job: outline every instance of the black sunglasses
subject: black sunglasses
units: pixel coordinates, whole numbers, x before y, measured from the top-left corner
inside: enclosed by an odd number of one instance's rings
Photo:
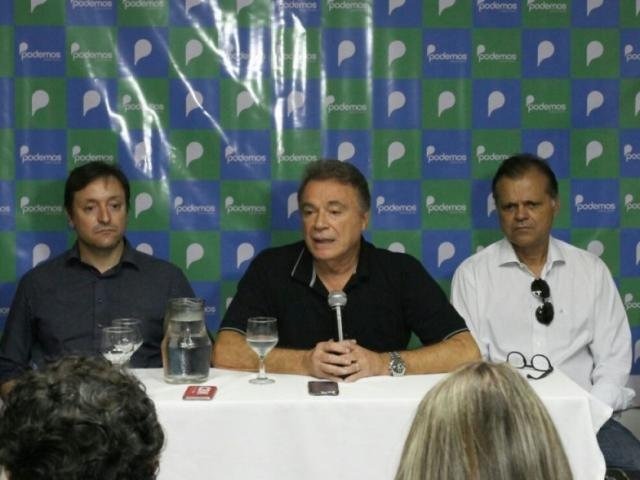
[[[541,323],[548,326],[552,321],[554,317],[554,309],[552,304],[549,300],[550,296],[550,288],[546,281],[540,278],[536,278],[531,284],[531,292],[539,299],[543,302],[535,311],[536,319]]]

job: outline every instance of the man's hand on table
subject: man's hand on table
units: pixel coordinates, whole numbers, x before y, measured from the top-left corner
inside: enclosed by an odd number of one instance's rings
[[[388,373],[388,362],[387,355],[373,352],[358,345],[355,340],[346,340],[339,342],[331,340],[324,342],[319,342],[314,349],[310,350],[304,357],[305,368],[315,377],[329,379],[335,381],[343,381],[352,382],[361,378],[377,375],[384,375]]]

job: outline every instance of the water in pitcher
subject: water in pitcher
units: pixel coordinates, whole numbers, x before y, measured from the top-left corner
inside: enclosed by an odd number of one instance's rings
[[[198,383],[206,381],[209,374],[211,350],[211,342],[204,321],[204,311],[202,301],[198,299],[172,299],[168,309],[166,321],[166,330],[164,342],[164,376],[166,381],[170,383]]]

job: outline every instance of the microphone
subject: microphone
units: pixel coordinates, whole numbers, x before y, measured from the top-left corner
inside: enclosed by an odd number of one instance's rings
[[[341,308],[345,306],[347,302],[347,298],[346,294],[342,291],[334,291],[329,293],[328,298],[328,303],[331,308],[335,310],[337,326],[338,334],[338,340],[343,342],[343,334],[342,323]]]

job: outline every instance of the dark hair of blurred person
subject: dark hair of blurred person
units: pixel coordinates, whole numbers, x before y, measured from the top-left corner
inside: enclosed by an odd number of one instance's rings
[[[543,404],[526,380],[507,364],[494,364],[486,362],[475,362],[460,368],[429,391],[418,406],[416,415],[405,443],[396,480],[444,479],[449,480],[507,480],[520,479],[543,480],[565,480],[573,478],[568,461],[556,430]]]
[[[0,417],[0,461],[11,480],[141,480],[154,479],[158,468],[160,452],[164,442],[164,435],[156,416],[154,404],[147,395],[143,386],[133,375],[115,367],[102,358],[67,357],[39,370],[30,371],[21,376],[8,396]]]

